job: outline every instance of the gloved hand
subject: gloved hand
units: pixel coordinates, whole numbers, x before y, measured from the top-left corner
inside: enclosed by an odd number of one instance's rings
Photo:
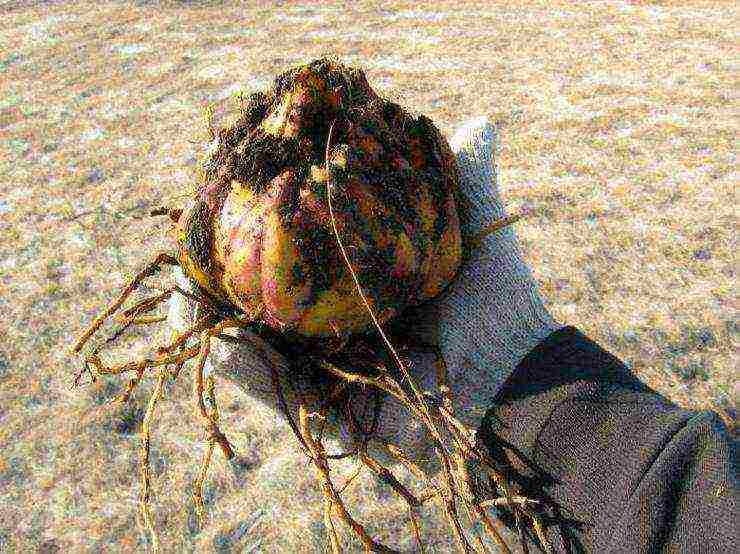
[[[478,247],[467,254],[458,274],[440,296],[410,311],[404,319],[414,322],[407,332],[425,343],[438,345],[446,363],[456,418],[476,432],[496,394],[516,366],[531,349],[563,325],[556,323],[543,304],[536,283],[522,258],[513,228],[508,226],[484,237]],[[498,171],[495,165],[496,131],[484,116],[469,121],[461,126],[450,142],[461,174],[460,193],[457,197],[463,244],[489,225],[506,216],[498,195]],[[245,331],[251,342],[247,344],[235,344],[213,339],[207,368],[237,384],[246,394],[280,413],[273,391],[270,365],[277,367],[284,380],[289,372],[287,362],[280,354],[254,334]],[[398,445],[413,460],[433,458],[432,442],[424,425],[409,414],[405,406],[387,395],[383,400],[376,430],[378,439]],[[439,397],[434,353],[427,348],[403,350],[401,358],[420,389]],[[169,324],[176,330],[181,331],[194,324],[195,305],[181,295],[175,293],[170,300]],[[357,386],[351,396],[352,412],[369,430],[373,411],[373,395],[369,387]],[[317,409],[320,399],[325,398],[326,389],[306,376],[294,375],[294,384]],[[363,438],[353,433],[345,423],[325,429],[343,450],[351,450]],[[189,282],[176,267],[176,280],[180,287],[190,291]],[[410,391],[398,369],[390,366],[391,372],[406,390]],[[283,388],[289,407],[295,400],[287,386]],[[372,454],[382,462],[390,462],[381,451]],[[432,461],[432,466],[420,465],[431,473],[437,467]]]

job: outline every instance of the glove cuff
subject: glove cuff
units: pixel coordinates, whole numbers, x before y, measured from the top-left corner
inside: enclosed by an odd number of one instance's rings
[[[522,256],[513,226],[509,225],[483,238],[478,246],[468,254],[453,285],[442,295],[436,306],[439,316],[439,344],[448,366],[448,380],[455,396],[461,420],[473,429],[479,429],[483,418],[501,387],[528,352],[553,332],[564,326],[554,320],[540,297],[538,285]],[[486,226],[507,216],[499,198],[498,132],[486,117],[471,120],[462,126],[450,141],[461,173],[461,219],[467,226],[461,229],[464,237],[474,235]]]

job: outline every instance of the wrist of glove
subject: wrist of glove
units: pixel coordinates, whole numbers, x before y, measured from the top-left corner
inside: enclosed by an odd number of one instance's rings
[[[439,346],[447,364],[450,386],[457,399],[460,419],[474,429],[478,429],[482,419],[503,384],[526,354],[550,334],[562,326],[555,321],[543,303],[538,286],[522,256],[513,226],[508,225],[484,237],[478,246],[468,253],[455,280],[439,298],[412,311],[409,318],[418,322],[420,337]],[[463,238],[473,237],[489,225],[507,216],[499,197],[499,172],[497,164],[499,141],[495,128],[484,117],[474,119],[461,126],[450,142],[456,155],[461,176],[461,188],[458,201]]]
[[[524,356],[548,335],[562,326],[554,321],[540,298],[538,287],[522,257],[513,227],[507,226],[485,237],[475,249],[468,253],[456,277],[439,297],[410,310],[403,318],[414,323],[408,329],[408,337],[423,343],[437,345],[444,358],[456,417],[473,431],[477,431],[500,388]],[[459,193],[456,197],[464,244],[484,228],[505,216],[498,192],[498,171],[494,160],[498,143],[496,131],[486,118],[477,118],[461,126],[450,142],[457,159],[461,177]],[[261,338],[246,330],[239,330],[244,343],[234,344],[214,339],[205,369],[234,382],[249,396],[280,414],[273,391],[272,368],[277,369],[283,383],[291,379],[291,384],[317,406],[327,391],[306,375],[291,375],[287,361]],[[375,433],[377,439],[397,444],[411,459],[433,459],[432,441],[425,426],[396,399],[384,396]],[[420,389],[439,397],[434,353],[427,348],[412,348],[401,353],[401,358]],[[170,300],[169,324],[180,333],[195,324],[196,304],[176,293]],[[366,430],[371,427],[375,398],[369,387],[356,386],[351,393],[350,410]],[[363,438],[350,430],[345,422],[336,427],[327,426],[327,431],[346,449],[353,449]],[[176,267],[175,275],[178,285],[189,292],[189,282]],[[402,387],[411,392],[397,367],[388,368]],[[288,406],[295,406],[296,398],[289,387],[283,386]],[[376,456],[380,461],[389,462],[381,451]],[[434,472],[437,467],[433,462],[426,470]]]

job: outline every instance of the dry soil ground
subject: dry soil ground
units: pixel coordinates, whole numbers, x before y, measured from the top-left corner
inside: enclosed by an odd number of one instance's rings
[[[425,5],[419,2],[0,2],[0,351],[0,552],[141,552],[148,544],[136,521],[138,432],[151,383],[143,384],[127,407],[105,406],[124,380],[108,378],[84,389],[68,390],[78,363],[66,354],[71,342],[153,252],[168,245],[165,220],[148,218],[148,211],[188,189],[203,138],[201,111],[205,102],[219,102],[219,114],[225,113],[234,90],[262,87],[287,67],[331,53],[365,68],[373,87],[430,116],[448,136],[460,121],[485,113],[502,127],[502,197],[512,211],[525,204],[540,207],[539,216],[517,224],[516,232],[549,308],[558,320],[574,325],[629,364],[650,385],[685,408],[718,410],[732,427],[737,393],[736,186],[738,19],[737,2],[537,2],[436,0]],[[155,514],[164,552],[222,551],[317,552],[323,543],[320,493],[288,427],[222,382],[223,427],[249,463],[238,481],[218,455],[205,492],[210,521],[204,529],[196,527],[190,492],[205,445],[191,405],[188,379],[168,385],[153,439]],[[411,547],[402,503],[365,473],[348,497],[358,516],[377,537],[399,547]],[[453,544],[439,511],[428,510],[423,533],[431,551],[447,552]],[[140,331],[127,344],[127,357],[145,353],[150,332]]]

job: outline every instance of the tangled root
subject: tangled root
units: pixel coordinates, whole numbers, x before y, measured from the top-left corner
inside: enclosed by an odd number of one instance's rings
[[[542,523],[534,509],[538,501],[510,494],[510,485],[487,454],[475,446],[474,431],[455,418],[453,398],[448,384],[444,359],[436,347],[430,346],[436,353],[439,388],[443,401],[441,406],[428,406],[391,344],[387,342],[416,398],[408,395],[379,359],[375,365],[378,374],[370,376],[339,365],[313,354],[309,361],[336,378],[326,400],[319,411],[309,412],[306,403],[299,402],[297,422],[287,405],[277,370],[273,369],[273,385],[278,403],[304,451],[315,467],[325,499],[324,519],[329,545],[334,553],[341,552],[336,520],[341,521],[359,538],[367,552],[394,552],[394,550],[374,540],[360,523],[353,518],[341,497],[363,468],[368,469],[403,498],[407,506],[410,528],[420,552],[424,552],[419,515],[420,508],[431,499],[440,503],[448,519],[460,550],[467,553],[476,551],[467,540],[459,516],[458,504],[462,504],[471,523],[480,520],[487,531],[506,552],[511,552],[485,509],[494,506],[506,506],[513,510],[521,526],[524,516],[530,520],[540,541],[547,551],[552,551]],[[102,345],[95,347],[86,357],[83,370],[74,379],[75,387],[86,369],[94,382],[97,375],[131,373],[135,374],[117,400],[126,403],[146,372],[154,372],[157,380],[142,425],[140,454],[142,491],[139,503],[139,515],[151,537],[153,552],[158,552],[159,544],[150,509],[151,497],[149,462],[150,429],[155,417],[155,409],[167,378],[176,379],[187,360],[196,359],[193,381],[193,393],[197,414],[207,434],[207,446],[192,496],[202,525],[205,520],[202,493],[214,446],[218,445],[227,459],[234,458],[234,449],[218,424],[219,417],[212,375],[204,381],[203,370],[212,338],[239,340],[221,333],[226,329],[247,327],[249,323],[220,315],[208,299],[194,295],[175,285],[152,297],[144,299],[119,315],[120,327],[103,344],[108,344],[133,325],[146,325],[162,321],[162,317],[143,317],[176,292],[198,301],[204,314],[190,329],[176,334],[171,343],[156,350],[156,354],[138,361],[112,366],[104,365],[99,355]],[[420,481],[430,481],[419,467],[398,446],[373,439],[374,428],[369,433],[362,431],[346,404],[344,415],[354,432],[367,438],[356,450],[339,455],[328,455],[323,444],[323,434],[328,413],[345,394],[350,386],[358,383],[370,386],[396,398],[416,417],[425,423],[435,444],[435,452],[441,462],[443,483],[432,483],[424,493],[417,495],[407,489],[390,471],[368,453],[368,445],[371,439],[386,453],[401,463]],[[76,342],[73,351],[77,353],[107,317],[111,316],[146,277],[151,275],[165,263],[176,265],[175,257],[162,252],[139,273],[107,310],[90,325]],[[481,500],[474,487],[466,463],[468,459],[477,460],[504,494],[500,498]],[[359,462],[356,471],[339,486],[333,483],[329,461],[354,455]],[[448,450],[435,423],[434,415],[443,423],[447,432],[454,439],[454,451]],[[198,336],[198,345],[187,346],[189,338]],[[318,421],[318,429],[312,429],[312,420]],[[208,397],[210,409],[204,403],[204,393]],[[376,404],[375,425],[380,405]]]
[[[183,365],[190,359],[197,358],[193,382],[193,393],[198,414],[204,423],[208,444],[200,474],[197,480],[193,497],[201,522],[205,520],[202,492],[214,445],[218,445],[228,460],[234,457],[233,447],[218,426],[218,411],[214,391],[213,377],[209,375],[207,392],[211,409],[207,409],[203,401],[204,387],[203,369],[209,352],[211,338],[221,336],[223,331],[230,328],[244,328],[246,323],[232,318],[218,318],[217,309],[208,300],[189,293],[175,285],[158,295],[142,300],[118,316],[119,325],[113,335],[87,353],[83,369],[75,377],[73,386],[77,386],[83,373],[87,371],[94,382],[99,375],[134,372],[135,376],[130,380],[122,394],[115,398],[114,402],[126,403],[147,370],[153,370],[158,378],[155,389],[151,396],[142,426],[142,440],[140,453],[142,492],[139,504],[139,514],[151,536],[154,553],[158,551],[158,538],[153,526],[150,507],[150,483],[149,460],[150,430],[157,401],[161,398],[165,380],[169,377],[176,379]],[[140,317],[169,299],[175,291],[198,302],[206,313],[195,325],[180,334],[168,345],[157,349],[155,356],[114,366],[106,366],[100,358],[99,353],[103,346],[114,341],[133,325],[145,325],[166,320],[165,316]],[[179,265],[177,259],[170,253],[163,252],[156,255],[154,260],[142,269],[120,295],[81,335],[71,349],[73,353],[79,353],[83,346],[108,317],[114,314],[131,294],[142,284],[143,280],[158,271],[163,264]],[[187,340],[200,332],[199,344],[187,348]],[[174,367],[168,375],[165,365]],[[153,215],[161,215],[156,210]]]

